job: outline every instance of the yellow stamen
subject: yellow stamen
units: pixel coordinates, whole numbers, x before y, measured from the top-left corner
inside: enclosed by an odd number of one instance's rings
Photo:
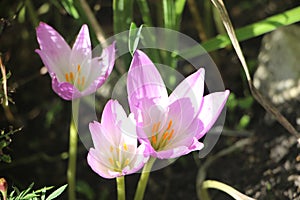
[[[127,151],[128,151],[128,148],[126,143],[124,143],[123,146],[124,150]]]
[[[110,146],[110,152],[113,152],[113,148],[114,150],[113,146]]]
[[[80,73],[81,71],[81,67],[78,63],[77,70],[77,72]]]
[[[109,158],[109,161],[112,166],[114,163],[112,158]]]
[[[65,77],[66,81],[69,82],[70,81],[69,78],[69,74],[67,73],[66,72]]]
[[[81,84],[83,84],[80,86],[84,86],[85,82],[85,77],[83,75],[82,80]]]
[[[116,165],[120,170],[121,166],[121,165],[119,161],[115,161]]]
[[[119,146],[117,149],[116,147],[116,152],[118,156],[120,152],[120,150]]]
[[[167,130],[171,130],[170,129],[172,125],[172,120],[170,120],[168,125]]]
[[[126,167],[129,163],[129,159],[127,158],[124,163],[124,164]]]

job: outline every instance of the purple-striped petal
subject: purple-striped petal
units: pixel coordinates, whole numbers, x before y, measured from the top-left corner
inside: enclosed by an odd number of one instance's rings
[[[67,82],[59,82],[54,74],[53,76],[52,74],[52,89],[62,98],[66,100],[71,100],[77,98],[79,98],[81,95],[77,88],[72,84]]]

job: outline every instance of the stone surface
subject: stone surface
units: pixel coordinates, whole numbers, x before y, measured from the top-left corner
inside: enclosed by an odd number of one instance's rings
[[[286,101],[295,100],[299,102],[300,98],[300,26],[294,25],[290,25],[292,26],[282,27],[265,36],[263,39],[261,50],[259,56],[259,65],[257,70],[254,75],[254,85],[276,105],[284,104]]]

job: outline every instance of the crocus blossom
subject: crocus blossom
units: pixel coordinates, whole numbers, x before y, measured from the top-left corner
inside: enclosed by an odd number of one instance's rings
[[[80,30],[72,49],[71,48],[60,34],[50,26],[45,23],[41,22],[36,29],[37,39],[40,46],[36,51],[40,56],[48,71],[52,79],[52,88],[59,96],[66,100],[70,100],[93,93],[102,85],[110,74],[114,65],[115,55],[115,45],[114,43],[103,50],[101,56],[92,58],[91,42],[87,25],[83,25]]]
[[[127,85],[128,98],[131,111],[134,115],[137,122],[137,130],[140,142],[146,145],[148,153],[153,157],[164,159],[175,158],[187,154],[192,151],[203,149],[203,143],[197,141],[206,134],[214,124],[221,112],[226,102],[229,92],[228,90],[209,94],[203,97],[204,87],[204,68],[200,69],[183,80],[169,96],[164,83],[157,69],[150,59],[142,51],[137,50],[134,55],[128,74]]]
[[[95,121],[89,124],[89,128],[92,136],[94,147],[90,149],[87,157],[88,163],[93,170],[101,176],[105,178],[113,178],[133,173],[141,169],[148,159],[148,157],[143,154],[146,148],[144,144],[142,144],[137,147],[137,138],[135,122],[132,114],[128,117],[120,104],[115,100],[110,100],[106,105],[103,111],[101,123]]]

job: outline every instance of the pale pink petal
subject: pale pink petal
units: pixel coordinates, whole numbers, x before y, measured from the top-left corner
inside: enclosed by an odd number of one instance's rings
[[[177,158],[181,156],[185,155],[193,151],[200,150],[204,147],[203,143],[199,142],[196,138],[192,138],[192,143],[186,146],[177,146],[174,148],[157,152],[155,152],[155,157],[159,158],[160,159],[168,159]]]
[[[86,82],[88,80],[88,76],[87,75],[90,73],[91,67],[90,61],[92,57],[91,46],[89,31],[87,25],[83,25],[80,30],[72,49],[71,55],[69,59],[70,70],[76,71],[79,64],[81,67],[81,73],[85,75],[86,75]],[[89,83],[86,84],[90,84],[90,81]]]
[[[137,50],[134,54],[128,74],[127,81],[127,86],[128,98],[130,107],[136,107],[141,99],[147,98],[152,100],[156,103],[167,103],[168,97],[167,91],[164,83],[158,71],[152,61],[148,58],[146,54],[139,50]]]
[[[208,132],[218,118],[224,107],[226,103],[227,99],[229,95],[229,91],[227,90],[223,92],[217,92],[204,96],[202,108],[201,109],[198,118],[202,121],[204,128],[203,130],[198,133],[197,132],[196,138],[200,139],[206,132]]]
[[[79,52],[80,56],[82,54],[84,56],[90,55],[91,49],[91,42],[89,34],[88,26],[84,24],[81,28],[78,34],[75,42],[72,49],[72,52]],[[82,61],[84,58],[83,56]]]
[[[112,143],[113,141],[115,145],[119,145],[120,144],[121,136],[121,124],[123,119],[120,119],[120,116],[126,117],[125,111],[123,109],[120,105],[116,100],[109,100],[105,106],[102,113],[101,122],[102,126],[107,130],[107,137],[109,137]]]
[[[40,47],[41,50],[45,50],[61,52],[67,51],[70,52],[71,50],[69,46],[61,35],[54,29],[50,26],[45,23],[41,22],[40,22],[39,26],[36,29],[37,37]]]
[[[115,46],[115,42],[103,50],[101,57],[96,57],[91,60],[91,63],[86,64],[89,69],[88,70],[86,79],[86,83],[85,83],[88,87],[82,92],[84,96],[90,94],[94,92],[100,87],[102,86],[112,71],[115,61],[115,52],[116,54]]]
[[[132,168],[127,171],[126,170],[126,174],[131,174],[136,172],[141,169],[148,160],[149,158],[149,156],[145,156],[144,154],[146,150],[146,146],[143,144],[141,144],[137,149],[136,153],[135,154],[135,155],[132,160],[131,160],[129,165],[134,167]]]
[[[171,104],[169,106],[168,119],[166,122],[168,123],[165,125],[168,125],[169,121],[172,120],[172,128],[176,131],[174,132],[174,136],[175,138],[177,134],[181,134],[183,132],[190,126],[193,121],[194,118],[192,117],[195,115],[195,111],[191,102],[191,99],[189,98],[180,98],[182,99],[178,99]]]
[[[189,126],[181,129],[181,131],[180,129],[176,135],[175,130],[173,137],[166,146],[165,149],[170,149],[175,148],[179,146],[184,146],[189,147],[191,144],[192,138],[194,138],[197,134],[198,133],[203,130],[203,125],[202,121],[196,118],[195,118]]]
[[[71,53],[71,49],[60,34],[50,26],[42,22],[41,21],[39,25],[36,29],[37,39],[40,47],[41,48],[36,50],[36,51],[41,57],[43,61],[49,72],[55,73],[59,77],[60,81],[62,76],[63,78],[65,72],[64,68],[68,68],[69,62],[68,58],[69,58]]]
[[[107,143],[107,139],[102,136],[105,135],[106,130],[104,130],[104,129],[100,123],[96,121],[93,122],[89,123],[89,129],[91,133],[92,138],[95,149],[97,149],[97,150],[102,148],[103,144],[105,144]]]
[[[117,177],[117,174],[113,175],[110,172],[110,166],[107,165],[106,162],[101,161],[98,155],[99,151],[98,153],[95,149],[91,148],[89,151],[87,158],[88,163],[89,165],[92,169],[95,172],[99,175],[104,178],[111,179]]]
[[[162,130],[164,127],[167,120],[168,114],[168,109],[163,107],[159,105],[151,105],[151,107],[147,107],[148,109],[143,110],[141,114],[142,114],[143,123],[142,125],[144,132],[145,130],[146,136],[147,138],[152,136],[152,131],[153,127],[155,124],[158,125],[157,130],[158,132]]]
[[[189,98],[192,104],[195,111],[198,111],[201,105],[204,89],[204,76],[205,72],[203,67],[197,71],[186,78],[179,84],[171,94],[169,98],[170,104],[177,100],[177,99],[184,98]]]

